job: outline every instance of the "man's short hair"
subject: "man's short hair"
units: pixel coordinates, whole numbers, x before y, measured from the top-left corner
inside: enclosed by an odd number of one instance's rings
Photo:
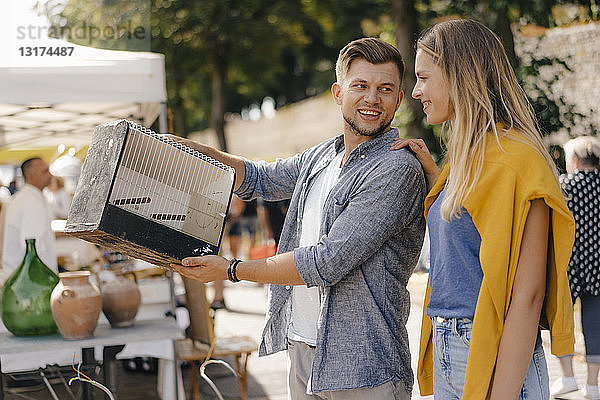
[[[26,181],[26,177],[27,175],[30,171],[32,167],[32,162],[36,160],[41,160],[41,158],[39,157],[33,157],[26,160],[22,163],[20,169],[21,167],[22,174]]]
[[[363,59],[372,64],[384,64],[390,62],[394,63],[398,68],[400,79],[400,84],[402,84],[404,69],[404,63],[401,55],[397,48],[390,44],[377,38],[361,38],[348,43],[340,52],[336,64],[336,78],[339,84],[342,82],[353,61],[357,59]]]

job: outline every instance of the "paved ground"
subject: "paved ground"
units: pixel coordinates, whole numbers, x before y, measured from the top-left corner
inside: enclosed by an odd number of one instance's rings
[[[250,284],[243,284],[239,286],[226,286],[226,296],[230,310],[217,312],[215,324],[217,334],[247,334],[253,336],[258,340],[262,326],[266,300],[264,289]],[[259,359],[255,354],[249,361],[249,369],[252,381],[248,393],[249,399],[285,399],[286,371],[286,361],[284,353]],[[411,353],[416,356],[418,349],[418,339],[424,291],[427,278],[427,274],[414,274],[409,283],[409,290],[411,294],[411,312],[408,325]],[[580,321],[576,319],[577,328],[575,366],[576,378],[581,388],[585,383],[585,372],[583,340],[580,327]],[[548,334],[544,331],[543,336],[551,383],[560,376],[560,367],[557,358],[550,355]],[[580,391],[563,397],[569,399],[582,399],[583,395]],[[418,393],[416,383],[412,399],[424,399]],[[416,370],[416,357],[413,355],[413,370]]]
[[[266,296],[265,289],[253,284],[241,283],[234,286],[226,284],[225,294],[229,310],[221,310],[216,313],[215,328],[217,336],[232,335],[250,335],[258,341],[262,327],[266,305]],[[253,400],[286,400],[286,357],[283,352],[269,357],[259,358],[254,353],[248,361],[249,376],[248,391],[248,399]],[[150,400],[159,399],[156,390],[156,374],[126,371],[119,365],[118,379],[117,400]],[[412,305],[408,326],[411,351],[415,355],[418,348],[418,338],[423,295],[427,274],[414,274],[409,283]],[[239,390],[236,380],[220,366],[209,366],[207,372],[213,379],[225,399],[239,399]],[[580,333],[580,323],[576,320],[577,336],[575,367],[577,381],[582,386],[585,382],[585,367],[583,355],[583,339]],[[559,376],[560,368],[557,359],[549,355],[548,360],[551,382]],[[203,400],[217,399],[208,384],[201,382],[200,387]],[[47,392],[41,391],[27,395],[34,399],[51,399]],[[189,387],[189,367],[184,366],[184,383],[187,391]],[[576,392],[564,397],[570,399],[583,399],[582,393]],[[59,399],[70,399],[63,390],[59,390]],[[13,395],[7,395],[6,400],[14,400],[24,398]],[[543,334],[544,342],[548,355],[548,336]],[[424,399],[418,395],[416,385],[413,399]],[[416,361],[413,356],[413,370],[416,366]],[[102,399],[98,394],[97,399]]]

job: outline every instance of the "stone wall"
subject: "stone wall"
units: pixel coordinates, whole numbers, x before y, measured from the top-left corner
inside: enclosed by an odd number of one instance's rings
[[[558,74],[559,80],[554,83],[548,97],[555,99],[562,95],[567,103],[575,105],[574,110],[586,116],[582,124],[575,126],[571,133],[576,136],[590,133],[587,127],[590,122],[600,129],[600,23],[591,23],[550,29],[534,27],[524,27],[515,36],[515,49],[524,64],[532,58],[527,54],[534,53],[536,58],[543,56],[556,57],[566,62],[573,72],[570,72],[559,66],[545,67],[541,70],[541,78],[550,79],[554,74]],[[566,131],[561,133],[555,140],[561,142],[566,139]]]

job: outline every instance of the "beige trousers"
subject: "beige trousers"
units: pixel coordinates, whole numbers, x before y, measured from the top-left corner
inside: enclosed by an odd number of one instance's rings
[[[288,399],[291,400],[394,400],[410,400],[411,395],[405,388],[404,384],[400,381],[394,382],[390,381],[378,386],[371,388],[321,392],[314,394],[307,394],[307,383],[311,373],[312,362],[314,357],[315,349],[302,342],[293,341],[289,341],[288,350]]]

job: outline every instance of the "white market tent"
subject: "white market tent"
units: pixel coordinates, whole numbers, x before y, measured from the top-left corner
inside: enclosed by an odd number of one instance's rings
[[[36,41],[36,46],[51,47],[73,47],[72,56],[13,57],[0,66],[0,163],[11,161],[8,150],[20,155],[19,150],[53,148],[61,144],[70,147],[80,148],[88,145],[95,126],[105,122],[124,118],[132,120],[148,127],[159,117],[160,132],[166,132],[166,93],[164,55],[154,53],[105,50],[85,47],[55,39]]]

